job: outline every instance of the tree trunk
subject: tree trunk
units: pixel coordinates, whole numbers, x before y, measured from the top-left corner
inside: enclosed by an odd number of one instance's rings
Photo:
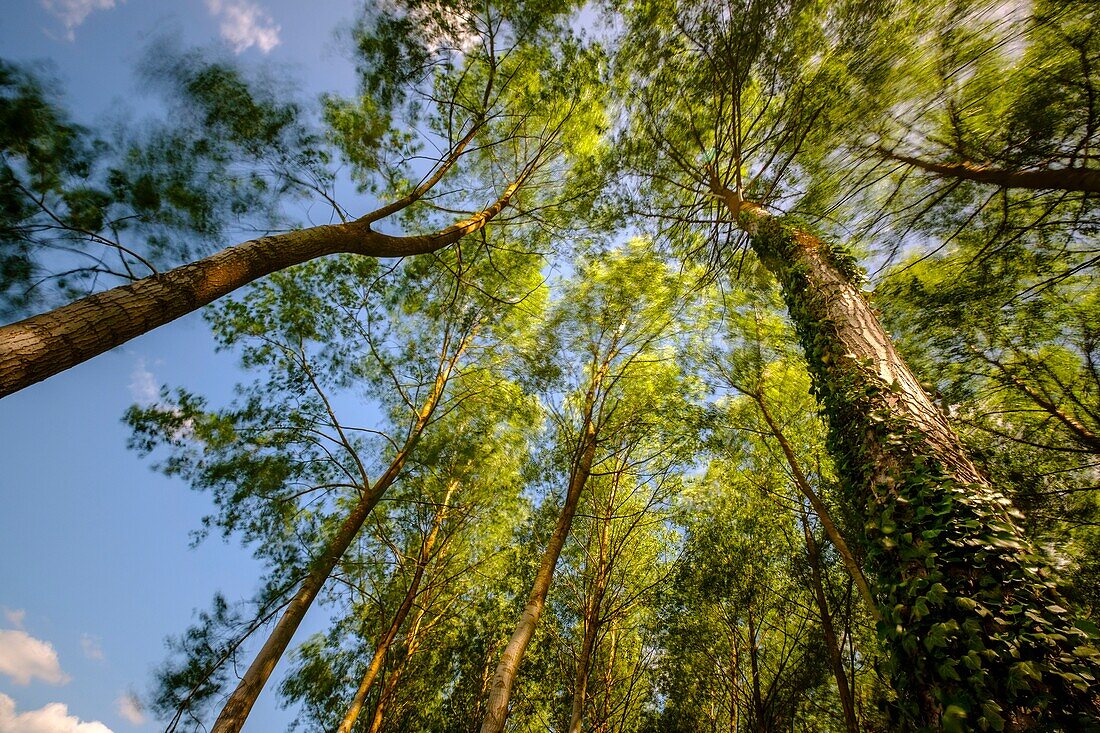
[[[828,605],[821,573],[821,556],[805,515],[800,520],[803,527],[811,576],[812,590],[822,624],[822,631],[834,677],[836,682],[848,733],[858,733],[859,727],[854,701],[849,685],[846,671]]]
[[[747,614],[748,649],[750,658],[751,686],[753,713],[753,729],[758,733],[767,733],[768,722],[761,691],[761,686],[758,653],[757,631],[752,612],[750,607]]]
[[[890,709],[899,728],[1026,727],[1053,720],[1072,729],[1085,729],[1096,713],[1096,699],[1087,689],[1100,671],[1099,656],[1087,633],[1075,626],[1052,581],[1048,561],[1032,547],[1018,526],[1019,511],[977,471],[958,438],[902,360],[868,302],[853,282],[857,272],[853,260],[802,230],[785,224],[733,191],[716,186],[763,263],[778,279],[808,360],[816,392],[829,419],[829,444],[844,483],[842,500],[868,524],[863,541],[883,620],[878,629],[891,649],[890,674],[899,699]]]
[[[457,481],[453,481],[449,486],[441,507],[434,518],[432,526],[420,549],[414,574],[406,593],[386,633],[377,646],[371,660],[344,718],[338,728],[336,733],[350,733],[360,714],[368,694],[381,668],[389,648],[417,598],[420,586],[426,567],[446,514],[449,502],[457,485]]]
[[[862,569],[833,521],[828,508],[813,489],[801,468],[791,446],[770,412],[761,392],[753,395],[771,431],[779,442],[797,487],[810,503],[831,542],[837,550],[857,587],[870,613],[876,621],[881,621],[881,615],[877,607]]]
[[[880,149],[880,153],[890,159],[910,165],[939,176],[990,184],[1005,188],[1032,190],[1048,190],[1075,191],[1095,193],[1100,192],[1100,169],[1078,167],[1057,169],[1048,168],[1032,169],[1002,169],[970,162],[940,163],[894,153]]]
[[[600,627],[600,618],[608,577],[608,525],[610,518],[601,520],[600,531],[597,573],[592,592],[585,602],[583,623],[584,627],[584,634],[575,674],[573,701],[568,733],[580,733],[582,723],[592,656]]]
[[[572,473],[566,496],[553,533],[543,555],[526,605],[498,663],[494,677],[481,733],[501,733],[506,719],[510,695],[522,657],[531,639],[543,609],[556,565],[565,541],[569,533],[579,500],[590,474],[596,447],[596,432],[592,420],[592,411],[594,403],[594,390],[589,393],[588,406],[577,457]]]
[[[336,535],[326,547],[275,626],[271,634],[229,698],[211,729],[211,733],[238,733],[243,726],[259,694],[319,591],[359,532],[369,514],[400,474],[410,452],[414,447],[440,400],[451,371],[468,343],[464,340],[446,364],[441,366],[431,391],[416,417],[416,421],[405,442],[386,471],[373,486],[366,489],[350,515],[345,519]]]
[[[189,264],[81,299],[61,307],[0,328],[0,399],[65,370],[198,309],[268,274],[323,256],[344,253],[384,257],[401,257],[434,252],[458,241],[467,234],[481,229],[507,205],[534,168],[528,167],[491,206],[469,218],[432,234],[396,237],[371,230],[370,216],[348,223],[319,226],[261,238],[239,244]]]
[[[368,733],[379,733],[384,719],[384,712],[387,704],[392,698],[398,682],[404,673],[412,657],[417,651],[422,638],[420,634],[422,622],[426,613],[426,609],[422,607],[411,625],[406,640],[405,653],[400,662],[392,672],[375,705],[371,720],[371,724],[368,729]]]

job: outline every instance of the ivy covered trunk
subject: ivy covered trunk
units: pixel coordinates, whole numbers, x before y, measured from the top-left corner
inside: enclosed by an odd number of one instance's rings
[[[809,363],[815,391],[829,422],[829,446],[843,482],[843,500],[851,512],[866,522],[862,540],[881,618],[878,629],[890,652],[889,672],[897,698],[889,707],[898,730],[1048,730],[1058,725],[1074,731],[1096,729],[1098,656],[1088,624],[1076,621],[1062,604],[1044,557],[1025,539],[1010,501],[977,470],[955,433],[904,363],[857,284],[860,276],[852,257],[727,191],[722,193],[762,262],[777,278]]]

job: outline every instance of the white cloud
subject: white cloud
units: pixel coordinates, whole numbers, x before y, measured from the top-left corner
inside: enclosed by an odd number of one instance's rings
[[[39,709],[16,714],[16,705],[12,698],[0,692],[0,733],[113,733],[110,729],[100,722],[82,722],[75,716],[70,716],[66,705],[61,703],[50,703]]]
[[[117,709],[120,716],[133,725],[142,725],[145,721],[144,709],[142,704],[136,695],[132,691],[121,695],[116,701]]]
[[[32,637],[20,630],[0,630],[0,674],[7,674],[16,685],[27,685],[35,678],[52,684],[59,685],[67,683],[70,679],[61,669],[56,652],[50,643]]]
[[[41,0],[41,4],[44,9],[61,20],[65,27],[66,31],[65,35],[66,39],[71,41],[75,39],[75,29],[80,26],[91,13],[97,10],[109,10],[116,6],[116,0]]]
[[[250,0],[206,0],[207,8],[214,17],[220,19],[220,31],[222,38],[232,46],[235,52],[239,54],[255,45],[264,53],[268,53],[280,43],[279,33],[281,29],[264,9]]]
[[[16,629],[22,629],[26,614],[26,611],[22,609],[11,609],[6,607],[2,607],[3,614],[7,621]]]
[[[81,647],[84,654],[87,659],[95,661],[100,661],[104,659],[104,653],[102,649],[100,638],[89,634],[82,634],[80,641]]]
[[[141,404],[153,404],[159,395],[156,376],[147,368],[145,358],[139,358],[131,373],[128,387],[132,399]]]

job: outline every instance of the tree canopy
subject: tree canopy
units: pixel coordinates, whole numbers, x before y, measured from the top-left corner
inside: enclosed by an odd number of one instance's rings
[[[952,0],[935,8],[903,1],[789,0],[558,2],[401,0],[364,6],[348,32],[357,93],[300,95],[269,71],[161,43],[149,49],[139,72],[170,110],[163,120],[94,131],[73,121],[57,82],[28,67],[0,62],[0,314],[0,396],[12,393],[200,308],[220,345],[240,359],[241,383],[226,403],[174,384],[125,414],[133,449],[210,499],[201,533],[239,540],[264,568],[175,634],[146,699],[170,730],[240,731],[259,696],[281,696],[305,731],[1100,731],[1100,484],[1100,227],[1100,7],[1090,2]],[[326,628],[294,647],[294,631],[312,608]]]

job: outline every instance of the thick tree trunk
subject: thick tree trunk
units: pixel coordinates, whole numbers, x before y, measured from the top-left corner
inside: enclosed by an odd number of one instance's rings
[[[465,235],[481,229],[506,206],[531,173],[530,167],[489,207],[471,217],[432,234],[396,237],[371,230],[369,217],[348,223],[319,226],[244,242],[197,261],[141,280],[79,299],[67,305],[0,328],[0,398],[45,379],[196,310],[268,274],[327,255],[346,253],[382,257],[401,257],[434,252],[459,241]]]
[[[554,531],[544,552],[526,605],[504,650],[495,672],[481,733],[500,733],[504,728],[511,692],[520,663],[542,613],[557,562],[569,532],[582,493],[590,474],[596,448],[596,433],[591,416],[593,397],[590,392],[588,413],[582,431],[578,457],[572,471],[568,488]]]
[[[848,733],[858,733],[859,727],[855,706],[841,652],[825,593],[821,570],[821,558],[816,542],[804,515],[802,521],[810,568],[812,589],[822,625],[822,630],[827,652],[836,683]]]
[[[365,490],[359,501],[326,547],[275,626],[269,637],[233,691],[211,729],[211,733],[238,733],[243,726],[262,689],[285,650],[316,596],[358,534],[370,513],[401,473],[409,455],[438,405],[451,372],[468,344],[464,341],[446,363],[441,366],[427,399],[417,414],[415,423],[404,444],[384,474],[370,487]]]
[[[941,163],[879,150],[886,158],[910,165],[939,176],[973,181],[1008,188],[1031,190],[1055,190],[1100,193],[1100,169],[1082,168],[1003,169],[969,162]]]
[[[337,733],[350,733],[360,714],[368,694],[381,668],[388,650],[415,601],[430,557],[446,514],[450,500],[458,482],[452,482],[449,486],[441,507],[434,517],[432,526],[418,553],[414,574],[404,597],[387,631],[377,645],[372,658],[343,720],[337,729]]]
[[[1023,729],[1054,721],[1071,729],[1086,729],[1096,714],[1096,697],[1087,691],[1100,670],[1097,651],[1086,633],[1075,626],[1052,581],[1048,561],[1031,546],[1018,526],[1019,513],[977,470],[950,426],[903,362],[854,280],[855,263],[803,230],[784,224],[755,203],[742,201],[736,192],[716,186],[763,263],[778,279],[810,365],[815,390],[829,419],[830,447],[844,483],[844,501],[867,522],[864,546],[883,620],[878,629],[891,648],[890,674],[899,699],[891,710],[900,728],[997,727]]]

